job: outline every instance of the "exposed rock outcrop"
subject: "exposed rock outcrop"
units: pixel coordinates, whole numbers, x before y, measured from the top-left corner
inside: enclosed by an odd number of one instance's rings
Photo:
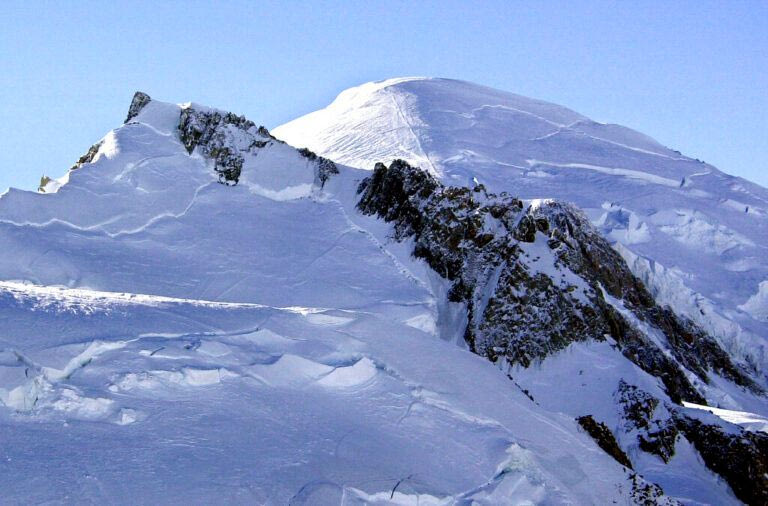
[[[151,101],[151,97],[145,93],[137,91],[134,96],[130,105],[126,119],[123,123],[127,123],[137,116],[142,109]]]
[[[675,417],[678,429],[691,442],[702,457],[707,467],[721,476],[727,481],[738,498],[748,504],[768,504],[768,435],[761,432],[751,432],[736,428],[729,431],[723,427],[677,413]]]
[[[724,478],[738,498],[748,504],[766,504],[768,500],[768,435],[761,432],[751,432],[726,422],[712,415],[669,405],[637,387],[621,381],[616,392],[616,400],[624,423],[622,429],[626,434],[635,435],[640,449],[648,453],[656,455],[666,463],[675,456],[677,442],[683,437],[695,447],[707,467]]]
[[[239,182],[245,161],[245,155],[257,156],[258,150],[266,147],[273,143],[283,143],[269,133],[265,127],[259,126],[242,116],[209,109],[196,109],[193,105],[182,108],[178,126],[180,138],[188,153],[192,154],[196,149],[204,156],[212,160],[214,165],[214,171],[218,174],[220,184],[235,185]],[[331,175],[340,173],[334,162],[319,156],[305,148],[297,150],[298,154],[314,164],[315,184],[322,189]]]
[[[38,192],[42,193],[46,193],[45,187],[53,180],[51,178],[45,175],[41,176],[41,177],[38,189]]]
[[[598,445],[602,449],[611,456],[618,462],[628,468],[632,469],[633,467],[631,462],[624,451],[619,446],[613,434],[604,423],[598,422],[590,415],[587,415],[577,418],[577,422],[592,438]]]
[[[101,141],[97,143],[92,145],[85,154],[81,156],[69,170],[74,170],[78,169],[84,165],[88,163],[92,163],[96,156],[104,141]]]
[[[527,204],[505,194],[487,194],[480,185],[474,189],[447,187],[425,172],[398,159],[388,166],[377,164],[372,175],[360,183],[358,207],[362,213],[376,215],[392,223],[395,240],[414,239],[413,255],[426,261],[434,271],[451,282],[449,299],[466,304],[468,315],[465,339],[472,350],[492,361],[528,366],[576,341],[612,339],[623,355],[647,372],[659,378],[672,400],[704,403],[704,399],[688,379],[686,369],[708,383],[708,372],[715,372],[742,386],[759,389],[728,357],[711,337],[667,308],[660,308],[639,279],[632,275],[625,262],[598,233],[581,212],[569,204],[553,201],[538,201]],[[648,336],[648,328],[667,338],[672,357]]]
[[[316,185],[317,183],[322,189],[331,175],[340,173],[334,162],[326,158],[317,155],[307,148],[300,148],[298,151],[300,155],[308,159],[317,163],[316,178]]]
[[[615,394],[615,401],[624,422],[622,429],[626,433],[635,435],[639,448],[647,453],[655,454],[666,463],[674,456],[679,432],[676,425],[670,414],[671,407],[663,406],[662,401],[635,386],[621,380]]]
[[[473,189],[446,187],[427,173],[396,159],[389,167],[377,163],[372,175],[360,183],[358,209],[392,223],[394,240],[413,239],[413,255],[426,261],[435,272],[450,282],[449,299],[466,304],[467,322],[465,338],[471,350],[495,362],[529,366],[579,340],[608,340],[627,358],[644,371],[658,378],[672,402],[660,399],[622,380],[613,397],[624,425],[616,429],[635,441],[638,448],[667,462],[674,457],[677,443],[682,436],[692,443],[710,469],[724,478],[742,501],[764,504],[768,490],[766,468],[766,434],[750,433],[717,419],[705,423],[690,416],[679,403],[683,400],[707,403],[689,378],[694,375],[706,384],[712,372],[757,393],[761,390],[741,368],[733,363],[715,340],[691,322],[676,315],[672,310],[658,306],[640,280],[632,275],[624,261],[599,234],[580,211],[570,205],[550,200],[526,203],[511,196],[487,194],[481,184]],[[588,415],[577,418],[579,423],[608,454],[628,468],[633,465],[609,427]],[[650,487],[641,503],[652,503],[661,491]]]
[[[182,108],[179,124],[180,137],[185,147],[190,154],[199,146],[203,154],[214,161],[214,170],[219,174],[219,183],[230,185],[236,185],[239,181],[244,161],[243,155],[239,152],[265,146],[267,141],[256,139],[257,136],[269,139],[260,133],[255,124],[242,116],[238,116],[232,113],[222,113],[218,111],[203,111],[197,110],[192,107]],[[247,134],[247,139],[243,139],[243,134]]]

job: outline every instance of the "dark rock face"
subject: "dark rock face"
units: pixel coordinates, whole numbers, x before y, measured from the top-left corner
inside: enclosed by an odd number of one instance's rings
[[[673,501],[664,496],[663,490],[657,485],[646,481],[637,474],[633,473],[630,478],[632,486],[631,491],[632,500],[634,504],[642,506],[657,506],[661,504],[679,504],[677,501]]]
[[[239,130],[248,131],[256,126],[253,122],[242,116],[238,116],[232,113],[223,113],[216,111],[198,111],[191,107],[182,108],[179,124],[179,129],[181,133],[181,139],[188,152],[191,153],[197,145],[205,147],[225,137],[223,130],[225,126],[230,125]],[[270,136],[264,127],[260,127],[257,131],[259,136],[266,137]],[[262,130],[267,135],[262,135]]]
[[[621,257],[591,225],[583,214],[572,206],[554,202],[549,205],[539,207],[533,214],[535,220],[545,219],[550,222],[550,236],[548,243],[562,263],[594,286],[602,287],[608,295],[617,299],[639,320],[648,324],[661,331],[667,339],[676,362],[699,377],[705,383],[709,382],[708,373],[712,371],[741,386],[749,388],[756,392],[761,390],[749,376],[732,362],[726,352],[722,350],[714,339],[689,320],[678,316],[670,308],[658,306],[640,280],[633,275]],[[645,370],[663,379],[672,398],[677,402],[682,398],[694,399],[685,383],[673,378],[674,374],[668,359],[648,353],[649,348],[635,329],[625,327],[627,318],[622,322],[612,307],[608,319],[612,328],[610,334],[623,347],[622,353]]]
[[[51,182],[51,178],[45,175],[41,176],[41,177],[38,189],[38,192],[45,193],[45,188],[48,183]]]
[[[596,422],[591,415],[588,415],[577,418],[577,423],[595,440],[599,447],[614,458],[618,462],[628,468],[632,469],[632,464],[627,456],[618,444],[613,434],[606,425],[600,422]]]
[[[377,163],[372,175],[360,183],[358,209],[392,223],[395,240],[414,239],[413,256],[424,259],[433,270],[451,283],[448,298],[466,304],[468,321],[465,338],[472,351],[493,360],[528,366],[577,341],[612,339],[617,350],[643,370],[660,379],[671,401],[679,404],[683,399],[703,404],[707,403],[688,379],[686,370],[708,383],[711,371],[758,393],[760,389],[705,332],[666,308],[659,307],[640,280],[634,277],[620,255],[601,237],[581,212],[567,204],[549,201],[527,204],[506,195],[487,194],[481,186],[471,189],[446,187],[425,172],[396,159],[389,167]],[[728,481],[738,498],[751,504],[768,504],[767,435],[750,433],[716,419],[706,423],[685,414],[685,409],[621,381],[613,397],[624,423],[617,430],[635,439],[639,448],[667,462],[674,456],[677,443],[683,436],[694,445],[707,466]],[[576,419],[602,449],[627,468],[633,465],[607,426],[588,415]],[[638,504],[653,504],[662,496],[661,489],[635,476]],[[666,338],[669,348],[662,350],[640,327],[653,329]]]
[[[232,113],[221,113],[217,111],[199,111],[189,107],[182,109],[179,124],[180,138],[190,155],[198,146],[204,155],[214,160],[214,169],[218,174],[220,183],[228,185],[236,185],[239,181],[244,161],[244,157],[236,147],[239,143],[233,139],[235,132],[239,131],[249,134],[249,138],[254,137],[244,151],[266,146],[268,141],[256,139],[255,137],[270,138],[268,132],[262,127],[257,128],[253,122],[242,116],[238,116]],[[267,135],[261,135],[263,130]]]
[[[683,437],[695,447],[707,467],[725,479],[739,499],[749,504],[768,504],[768,435],[761,432],[750,432],[713,416],[699,415],[693,416],[691,411],[667,404],[635,386],[621,381],[615,395],[625,423],[621,429],[628,434],[636,434],[639,448],[660,458],[666,463],[674,456],[678,440]]]
[[[138,91],[134,94],[125,122],[123,123],[127,123],[139,114],[139,113],[151,100],[150,96],[142,92]]]
[[[265,137],[267,137],[276,142],[278,142],[284,144],[284,141],[278,139],[271,134],[266,127],[262,126],[259,126],[257,132],[260,136]]]
[[[669,422],[663,423],[659,422],[657,431],[648,431],[646,435],[638,436],[639,446],[643,451],[653,454],[661,458],[663,462],[668,463],[675,454],[677,440],[679,432],[675,424]]]
[[[708,382],[707,371],[716,371],[740,385],[758,388],[728,357],[710,336],[665,308],[660,308],[638,278],[632,275],[622,258],[597,232],[582,213],[571,205],[547,200],[527,206],[513,196],[488,194],[479,186],[473,189],[446,187],[425,172],[397,159],[388,167],[377,163],[372,175],[360,183],[358,209],[365,214],[376,215],[393,224],[395,240],[414,238],[413,256],[424,259],[433,270],[452,283],[448,297],[453,301],[466,303],[469,319],[464,338],[473,351],[495,362],[502,360],[527,367],[576,341],[612,339],[623,355],[648,373],[660,378],[673,401],[705,402],[687,378],[684,367]],[[669,357],[637,327],[640,321],[666,335],[674,358]]]
[[[239,182],[245,160],[244,155],[256,156],[259,149],[265,148],[274,143],[285,144],[276,138],[263,126],[259,126],[242,116],[213,110],[200,111],[188,106],[181,111],[178,128],[181,141],[190,155],[196,150],[214,162],[214,170],[218,174],[220,183],[234,186]],[[309,160],[315,167],[315,182],[321,189],[331,176],[340,173],[335,163],[304,148],[297,151],[299,155]]]
[[[648,429],[656,409],[659,405],[660,401],[651,395],[635,386],[627,383],[623,380],[621,380],[615,395],[617,403],[623,410],[623,417],[627,420],[630,427],[642,428]]]
[[[742,430],[731,432],[719,426],[705,423],[701,421],[678,413],[676,419],[678,428],[693,445],[702,457],[707,467],[721,476],[727,481],[738,498],[748,504],[768,504],[768,435],[761,432],[750,432]]]
[[[307,148],[301,148],[297,150],[300,155],[308,159],[317,163],[318,167],[316,173],[316,182],[322,189],[331,175],[340,173],[334,162],[326,158],[317,155]]]
[[[624,421],[623,430],[628,433],[637,432],[638,445],[643,451],[656,455],[666,463],[675,455],[675,449],[679,432],[675,423],[668,415],[664,418],[657,410],[663,404],[660,400],[635,386],[628,384],[622,380],[615,394],[615,400]],[[664,406],[665,413],[669,413],[672,408],[668,406]]]
[[[69,170],[74,170],[78,169],[84,165],[88,163],[92,163],[96,156],[104,141],[101,141],[91,146],[85,154],[81,156]]]
[[[596,443],[600,448],[622,465],[631,470],[633,469],[632,463],[626,453],[622,450],[610,429],[603,423],[596,421],[590,414],[576,419],[582,428]],[[657,485],[646,481],[636,473],[632,473],[630,477],[631,485],[631,494],[634,504],[653,506],[664,503],[676,503],[666,498],[662,489]]]

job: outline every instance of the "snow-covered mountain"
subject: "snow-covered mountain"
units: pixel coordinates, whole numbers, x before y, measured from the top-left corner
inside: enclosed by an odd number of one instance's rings
[[[645,287],[635,264],[629,264],[605,241],[606,219],[596,229],[577,207],[554,200],[518,200],[516,191],[501,195],[485,173],[498,166],[465,164],[466,177],[486,184],[460,187],[438,163],[424,171],[399,160],[369,171],[343,165],[325,153],[293,148],[244,117],[195,104],[169,105],[137,92],[125,123],[90,148],[62,178],[42,180],[39,193],[11,189],[0,197],[0,485],[4,502],[216,503],[279,504],[621,504],[762,502],[768,493],[768,444],[764,379],[742,354],[724,352],[721,336]],[[381,149],[389,141],[382,109],[380,139],[372,122],[357,129]],[[540,103],[538,114],[557,119],[559,108]]]
[[[573,418],[537,407],[490,363],[436,336],[436,298],[426,283],[425,268],[407,259],[405,265],[377,239],[387,225],[355,213],[355,188],[365,173],[347,168],[324,185],[320,179],[321,160],[283,144],[246,120],[194,104],[164,104],[138,94],[127,123],[106,135],[62,180],[38,193],[11,190],[0,198],[0,319],[0,420],[4,442],[0,449],[0,482],[6,502],[211,503],[218,502],[286,504],[435,503],[470,501],[496,505],[525,497],[554,502],[628,501],[641,484],[579,431]],[[235,178],[229,170],[240,165],[237,186],[218,184]]]
[[[402,78],[365,84],[342,92],[331,105],[274,129],[275,135],[296,146],[306,146],[319,154],[351,166],[372,171],[375,163],[399,158],[429,171],[448,184],[472,187],[476,179],[491,191],[505,191],[522,199],[553,198],[575,203],[612,242],[660,303],[671,306],[710,332],[736,360],[754,371],[764,385],[768,376],[768,260],[768,190],[753,183],[721,172],[713,166],[685,156],[640,133],[618,125],[598,123],[564,107],[465,82],[446,79]],[[728,399],[719,399],[725,406],[739,407]]]

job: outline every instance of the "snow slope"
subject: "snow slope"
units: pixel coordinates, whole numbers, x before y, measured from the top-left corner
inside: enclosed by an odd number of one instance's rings
[[[449,326],[438,313],[438,298],[426,266],[409,258],[400,245],[385,243],[387,224],[354,213],[355,189],[364,172],[345,167],[321,189],[316,182],[316,162],[255,128],[226,130],[230,149],[241,152],[244,162],[237,187],[219,184],[213,161],[196,149],[189,153],[176,130],[182,109],[217,112],[191,103],[181,106],[150,101],[124,125],[107,134],[90,159],[42,193],[11,190],[0,197],[0,488],[4,503],[61,503],[78,502],[204,504],[214,502],[258,504],[513,504],[527,502],[551,504],[630,503],[638,479],[602,451],[571,417],[531,402],[495,365],[436,335]],[[734,502],[727,488],[718,492]]]
[[[690,318],[714,335],[736,360],[756,372],[764,385],[768,371],[766,287],[768,283],[768,190],[665,147],[649,137],[619,125],[597,123],[564,107],[461,81],[426,78],[401,78],[365,84],[342,92],[331,105],[274,129],[277,136],[294,145],[307,147],[339,162],[371,171],[376,162],[402,158],[439,176],[448,185],[473,186],[477,180],[493,191],[506,191],[522,199],[553,198],[573,202],[585,211],[622,254],[635,274],[648,285],[656,299]],[[724,400],[726,408],[741,409],[737,404]]]

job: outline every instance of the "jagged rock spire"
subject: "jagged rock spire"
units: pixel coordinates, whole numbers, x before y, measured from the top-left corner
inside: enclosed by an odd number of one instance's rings
[[[142,109],[151,101],[151,97],[147,94],[138,90],[134,95],[129,108],[128,114],[124,123],[128,123],[132,119],[137,116]]]

